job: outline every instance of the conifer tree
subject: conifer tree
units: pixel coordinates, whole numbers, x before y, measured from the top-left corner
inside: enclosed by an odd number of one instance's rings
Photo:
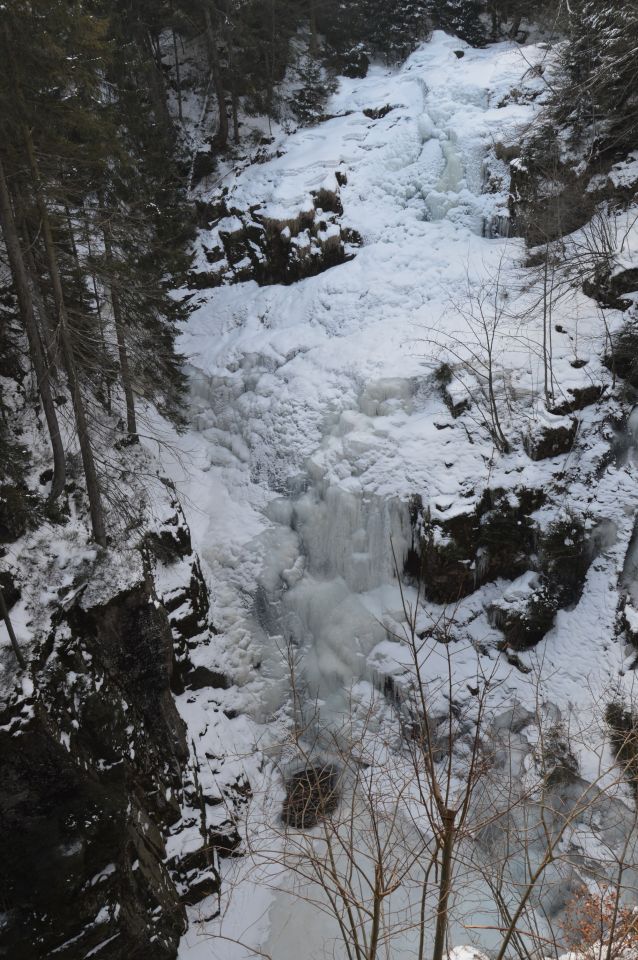
[[[609,151],[620,158],[635,146],[638,129],[638,99],[636,95],[636,50],[638,46],[638,4],[635,0],[619,5],[603,0],[575,0],[569,7],[570,12],[567,23],[569,42],[565,45],[561,62],[562,76],[556,87],[553,102],[553,116],[562,126],[569,127],[573,141],[588,144],[592,152]]]
[[[51,378],[41,341],[36,318],[28,273],[24,260],[21,244],[13,213],[9,191],[3,166],[0,158],[0,222],[16,291],[22,322],[28,339],[30,354],[35,373],[52,447],[53,457],[53,476],[50,495],[52,502],[59,497],[64,487],[66,467],[64,450],[52,391]]]
[[[481,47],[485,45],[487,39],[485,25],[481,17],[485,7],[483,0],[429,0],[429,12],[434,26],[447,32],[458,36],[473,46]]]
[[[109,26],[115,52],[106,71],[112,96],[109,108],[118,131],[118,150],[100,167],[95,208],[97,233],[101,238],[101,255],[94,254],[91,264],[105,289],[109,290],[126,404],[129,436],[136,434],[134,396],[152,402],[176,423],[181,423],[185,381],[180,358],[175,351],[177,328],[190,312],[189,297],[175,293],[184,283],[192,260],[186,248],[192,238],[191,215],[185,199],[185,164],[181,165],[172,127],[162,132],[136,90],[139,50],[125,43],[131,27],[124,7]]]
[[[77,4],[33,2],[30,6],[14,5],[4,19],[1,41],[5,65],[0,92],[4,123],[4,161],[10,165],[14,202],[25,221],[29,207],[38,220],[42,253],[55,312],[54,325],[69,386],[85,476],[94,538],[103,546],[107,543],[100,484],[97,472],[59,257],[60,246],[55,223],[60,214],[60,194],[63,183],[60,171],[73,157],[85,114],[79,103],[92,93],[94,68],[86,69],[83,55],[89,51],[94,58],[99,32],[91,17],[85,17]],[[24,288],[24,275],[19,268],[27,262],[19,253],[19,241],[13,231],[5,201],[3,222],[16,254],[12,262],[16,283]],[[27,324],[33,298],[23,297],[23,316]],[[24,36],[30,37],[23,56],[17,58],[16,51],[22,51]],[[38,366],[37,347],[34,342],[31,357]],[[48,159],[44,171],[37,154]],[[51,129],[51,121],[59,124]]]

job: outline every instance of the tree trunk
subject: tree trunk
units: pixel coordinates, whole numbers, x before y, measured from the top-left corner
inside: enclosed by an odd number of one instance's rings
[[[108,358],[108,353],[105,335],[100,296],[95,273],[91,271],[92,286],[96,305],[96,311],[98,322],[101,350],[105,359]],[[108,368],[105,363],[106,369],[102,371],[102,384],[104,392],[106,411],[110,415],[112,411],[110,376]],[[85,240],[89,262],[92,258],[92,254],[90,232],[88,223],[85,221]]]
[[[174,136],[174,132],[166,97],[166,91],[161,68],[160,52],[154,47],[153,39],[145,28],[143,24],[137,23],[134,27],[134,36],[139,52],[143,82],[149,92],[153,113],[157,122],[163,129],[167,137],[172,140]]]
[[[68,205],[65,201],[64,207],[69,235],[69,240],[74,263],[76,276],[81,288],[83,285],[83,272],[80,262],[70,210]]]
[[[447,933],[449,906],[449,898],[451,889],[453,856],[456,835],[455,820],[456,816],[455,811],[446,810],[443,816],[442,866],[438,898],[436,928],[432,960],[443,960],[444,956]]]
[[[234,143],[238,144],[240,140],[239,127],[239,103],[237,91],[237,83],[234,64],[233,53],[233,31],[230,23],[230,19],[226,11],[225,17],[224,32],[224,36],[228,54],[228,69],[230,86],[232,119],[233,131],[233,139]]]
[[[88,424],[69,331],[66,307],[48,210],[44,199],[37,161],[30,132],[27,127],[23,125],[23,136],[31,170],[41,223],[46,255],[58,317],[62,354],[70,388],[89,502],[93,536],[99,545],[106,546],[106,534],[101,492],[92,449]]]
[[[64,450],[51,387],[50,372],[47,366],[33,307],[33,302],[28,275],[13,214],[8,187],[3,166],[0,159],[0,220],[7,250],[8,257],[17,293],[20,312],[29,344],[31,360],[34,368],[52,447],[53,457],[53,475],[50,498],[54,502],[64,489],[66,471]]]
[[[33,279],[30,289],[35,309],[35,314],[39,319],[38,330],[49,375],[50,381],[54,382],[58,380],[60,362],[57,325],[51,311],[47,309],[42,287],[42,270],[36,262],[34,254],[35,243],[33,232],[30,228],[20,194],[14,192],[13,198],[14,217],[18,230],[18,234],[22,241],[22,252],[27,274]]]
[[[172,32],[174,59],[176,75],[176,88],[178,104],[178,115],[181,123],[183,120],[183,110],[181,88],[181,76],[177,44],[177,40],[175,31],[173,28]]]
[[[376,960],[379,940],[380,928],[384,894],[383,887],[383,873],[381,863],[376,863],[375,868],[374,895],[374,900],[370,941],[367,953],[367,960]]]
[[[131,439],[137,439],[136,417],[134,395],[132,387],[124,321],[119,296],[114,282],[111,278],[110,287],[111,301],[115,326],[120,366],[120,371],[127,413],[127,431]],[[100,205],[102,216],[102,229],[104,241],[107,265],[111,275],[114,271],[114,263],[112,249],[112,238],[108,216],[108,212],[103,208],[101,198]]]
[[[239,144],[240,138],[238,112],[238,99],[236,91],[236,85],[233,78],[233,83],[231,93],[232,114],[233,128],[233,140],[235,144]]]
[[[315,0],[310,0],[309,5],[310,38],[310,52],[311,56],[316,57],[318,54],[319,48],[317,32],[316,9],[315,4]]]
[[[209,4],[205,1],[204,14],[206,29],[206,35],[208,54],[218,106],[219,118],[219,126],[215,139],[219,149],[225,149],[228,143],[229,127],[222,76],[212,19]]]
[[[0,585],[0,615],[4,621],[16,659],[20,667],[24,670],[26,667],[26,663],[19,646],[13,627],[6,604],[2,588]]]

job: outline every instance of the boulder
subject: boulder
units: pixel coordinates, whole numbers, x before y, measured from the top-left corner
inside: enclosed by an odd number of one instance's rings
[[[424,594],[432,601],[442,603],[453,602],[472,593],[483,584],[499,578],[513,579],[529,567],[529,556],[535,551],[536,524],[529,517],[543,503],[544,493],[533,489],[521,488],[510,493],[502,490],[485,491],[479,502],[454,512],[448,517],[417,507],[413,522],[416,536],[406,564],[406,572],[422,577]]]
[[[381,120],[396,108],[387,103],[385,106],[378,108],[368,108],[363,110],[363,115],[372,120]]]
[[[563,398],[551,406],[550,413],[556,416],[565,416],[571,413],[585,408],[599,402],[603,396],[606,390],[606,385],[593,383],[584,385],[581,387],[568,387]]]
[[[632,306],[633,300],[626,296],[638,292],[638,266],[633,268],[619,269],[613,272],[606,270],[598,273],[591,279],[583,283],[583,291],[603,306],[603,307],[626,311]]]
[[[170,563],[182,558],[192,556],[192,548],[190,532],[188,525],[179,501],[175,497],[171,504],[173,512],[153,530],[146,533],[144,541],[146,546],[154,556],[163,562]]]
[[[211,229],[209,238],[204,243],[204,265],[209,264],[213,269],[195,269],[189,276],[189,285],[195,289],[203,289],[255,280],[259,285],[291,284],[324,271],[353,258],[353,247],[361,245],[362,239],[356,232],[343,227],[340,221],[343,210],[339,189],[348,181],[344,170],[337,170],[297,209],[254,206],[244,212],[229,207],[226,196],[223,203],[224,217]]]
[[[533,423],[524,439],[524,447],[531,460],[538,461],[564,455],[571,452],[578,428],[578,421],[573,417],[557,416],[544,411]]]
[[[535,563],[535,570],[528,572],[524,590],[512,590],[501,599],[490,604],[487,611],[490,622],[504,633],[504,646],[517,651],[526,650],[537,645],[552,627],[558,610],[572,608],[580,599],[593,554],[582,521],[577,517],[567,516],[550,524],[536,539],[536,556],[529,559]]]
[[[521,155],[521,147],[519,143],[508,144],[498,141],[494,146],[494,151],[496,158],[506,163],[510,164],[513,160],[518,159]]]
[[[504,636],[504,647],[517,651],[523,651],[535,647],[543,638],[553,625],[558,606],[556,599],[546,585],[541,585],[537,580],[537,586],[527,598],[510,600],[505,598],[494,602],[487,609],[488,619],[491,625],[500,630]]]
[[[321,820],[335,812],[339,803],[339,777],[337,768],[331,763],[318,763],[306,767],[288,778],[286,782],[286,795],[282,811],[282,819],[285,824],[296,829],[309,829],[317,825]]]
[[[613,336],[609,353],[605,358],[605,364],[612,374],[621,378],[632,388],[638,389],[638,328],[632,320]]]

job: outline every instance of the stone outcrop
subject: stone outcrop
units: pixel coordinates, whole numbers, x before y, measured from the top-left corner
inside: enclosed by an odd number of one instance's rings
[[[343,208],[340,193],[348,178],[341,170],[329,178],[297,209],[292,210],[253,206],[247,211],[237,210],[224,195],[200,211],[207,230],[201,235],[205,259],[190,275],[190,286],[201,289],[254,280],[260,285],[289,284],[320,273],[352,258],[362,238],[341,223]]]
[[[533,514],[544,504],[544,493],[539,490],[521,488],[515,491],[487,490],[475,505],[448,518],[425,511],[417,497],[412,504],[413,543],[405,564],[406,573],[420,580],[425,598],[443,604],[454,603],[488,583],[500,580],[506,582],[502,598],[490,602],[486,611],[489,621],[504,634],[504,648],[523,650],[535,646],[553,625],[557,610],[573,607],[580,599],[588,570],[595,553],[579,517],[568,516],[542,529]]]
[[[524,447],[531,460],[538,461],[567,454],[572,450],[578,427],[578,421],[572,417],[561,417],[544,412],[542,416],[531,425],[527,434],[524,439]]]
[[[638,327],[632,318],[627,324],[612,337],[611,346],[605,359],[605,364],[615,377],[619,377],[624,380],[627,386],[634,389],[638,389]]]
[[[422,578],[424,593],[429,600],[444,603],[453,602],[473,592],[483,584],[500,577],[511,579],[528,569],[530,556],[534,553],[536,527],[529,515],[542,504],[544,497],[542,491],[522,489],[511,493],[500,490],[486,491],[478,503],[449,517],[434,515],[423,510],[422,504],[415,501],[412,512],[415,537],[412,551],[408,555],[407,572]]]
[[[612,271],[608,269],[597,272],[595,276],[585,281],[582,288],[586,294],[596,300],[602,307],[615,309],[625,312],[632,306],[633,300],[626,295],[638,293],[638,267]]]
[[[308,829],[314,827],[322,819],[331,815],[338,807],[340,795],[338,769],[332,764],[326,763],[306,766],[301,770],[291,775],[286,782],[286,795],[282,811],[282,819],[284,823],[296,829]]]
[[[528,591],[512,599],[507,597],[492,604],[487,611],[491,623],[503,632],[506,645],[515,650],[524,650],[535,646],[551,628],[558,610],[572,608],[581,597],[587,573],[593,557],[582,522],[577,517],[568,517],[551,524],[548,528],[537,535],[536,554],[532,561],[534,575],[528,581]]]
[[[550,413],[556,416],[563,417],[575,411],[582,410],[599,402],[605,393],[606,385],[599,383],[592,383],[579,387],[568,387],[564,394],[554,402],[551,408]]]
[[[634,203],[638,183],[633,155],[628,158],[618,158],[613,149],[594,153],[587,166],[557,159],[554,145],[542,138],[537,142],[524,144],[521,156],[510,158],[511,179],[509,204],[512,234],[524,237],[531,248],[568,235],[586,225],[600,205],[607,200],[617,207]],[[590,281],[591,287],[585,291],[608,306],[624,309],[622,295],[636,290],[634,277],[628,277],[610,285],[604,275]]]
[[[109,587],[109,570],[101,569],[55,610],[50,631],[37,650],[19,684],[0,705],[0,827],[2,911],[0,919],[0,958],[24,960],[54,956],[64,960],[82,960],[89,955],[111,960],[173,960],[186,923],[185,906],[219,893],[218,855],[232,851],[240,840],[231,815],[216,820],[216,826],[207,826],[206,806],[222,800],[205,797],[173,695],[192,683],[191,643],[206,642],[210,634],[207,588],[180,507],[173,502],[174,513],[145,538],[140,561]],[[224,677],[197,677],[200,687],[212,679],[218,687],[227,683]],[[250,793],[246,783],[237,783],[238,803]],[[164,599],[159,590],[171,582]]]
[[[166,612],[154,600],[149,583],[140,582],[99,605],[84,608],[81,598],[59,616],[32,669],[32,681],[4,708],[0,721],[2,776],[0,791],[2,864],[5,914],[2,948],[11,960],[55,955],[66,960],[80,960],[93,950],[108,958],[130,957],[171,958],[186,924],[183,907],[163,861],[165,830],[179,819],[182,770],[188,756],[184,729],[171,696],[172,640]]]
[[[226,676],[201,665],[194,666],[190,657],[191,650],[209,643],[210,636],[216,632],[209,615],[209,594],[198,555],[192,549],[190,531],[178,500],[173,497],[170,515],[154,530],[146,534],[145,542],[150,554],[156,588],[167,614],[173,641],[174,670],[172,676],[172,690],[179,695],[186,689],[200,689],[204,687],[227,689],[230,683]]]

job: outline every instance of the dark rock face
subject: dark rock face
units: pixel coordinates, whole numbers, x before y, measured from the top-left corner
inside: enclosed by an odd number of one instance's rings
[[[339,222],[343,212],[340,190],[347,180],[343,171],[336,171],[335,176],[308,199],[303,209],[287,213],[270,211],[256,206],[247,211],[237,210],[223,197],[201,210],[201,216],[211,215],[205,223],[210,233],[202,237],[208,269],[200,269],[190,275],[189,281],[192,288],[203,289],[253,280],[260,285],[291,284],[324,271],[352,259],[355,247],[361,244],[361,238]]]
[[[605,365],[611,370],[613,374],[625,380],[628,385],[634,389],[638,389],[638,328],[633,321],[625,325],[612,339],[611,348],[605,359]]]
[[[153,597],[150,583],[141,582],[100,605],[84,608],[80,599],[65,613],[61,613],[33,669],[33,693],[16,695],[0,716],[0,836],[3,903],[0,956],[20,960],[56,955],[64,960],[81,960],[93,950],[106,960],[172,958],[185,925],[184,906],[165,863],[164,832],[181,817],[179,800],[187,754],[185,731],[170,694],[173,648],[167,613]]]
[[[489,620],[504,633],[506,645],[515,650],[525,650],[535,646],[553,626],[555,616],[559,609],[569,609],[577,603],[582,594],[588,570],[593,557],[582,522],[576,516],[551,524],[537,539],[537,553],[533,563],[537,572],[536,583],[528,596],[515,603],[498,602],[493,604],[488,611]]]
[[[581,388],[576,387],[567,389],[565,398],[560,402],[554,404],[551,409],[551,413],[558,416],[564,416],[575,411],[584,409],[600,401],[605,393],[605,385],[593,383]]]
[[[522,158],[511,163],[510,212],[513,235],[524,237],[530,247],[544,244],[573,233],[588,223],[601,203],[609,201],[615,206],[632,204],[636,190],[636,176],[628,173],[626,152],[619,143],[597,141],[586,167],[563,159],[557,146],[554,127],[546,126],[523,145]],[[589,281],[584,291],[606,305],[622,309],[622,294],[636,291],[634,271],[630,269],[611,284],[609,274],[604,270]],[[623,173],[620,181],[614,173]]]
[[[513,235],[524,237],[531,248],[567,235],[584,226],[591,218],[597,205],[602,199],[600,193],[586,192],[588,179],[578,176],[567,169],[557,171],[551,182],[543,170],[536,169],[533,163],[520,163],[515,161],[511,166],[510,211],[511,230]],[[543,194],[539,185],[549,183]]]
[[[172,685],[174,692],[180,693],[185,689],[199,689],[205,686],[220,688],[227,688],[228,682],[222,675],[201,667],[194,670],[190,657],[190,650],[202,643],[207,643],[206,635],[215,630],[209,622],[209,596],[198,556],[193,553],[185,561],[186,574],[183,586],[173,590],[162,598],[168,614],[174,645],[174,670]],[[216,682],[206,682],[207,676]]]
[[[504,647],[510,650],[524,650],[535,646],[551,628],[558,610],[573,607],[581,597],[588,570],[595,554],[594,546],[586,536],[584,524],[579,517],[569,516],[542,529],[532,515],[544,504],[544,493],[539,490],[521,488],[513,492],[487,490],[479,502],[465,512],[456,514],[448,519],[429,516],[416,497],[411,512],[414,540],[405,565],[405,573],[421,581],[424,596],[437,603],[453,603],[475,591],[484,584],[498,580],[512,581],[525,574],[529,575],[527,585],[513,600],[503,598],[490,604],[487,612],[490,622],[504,633]]]
[[[572,449],[579,424],[575,418],[565,419],[556,417],[555,421],[544,422],[536,428],[532,428],[524,440],[525,451],[534,462],[567,454]]]
[[[540,642],[553,625],[558,606],[556,598],[547,583],[538,583],[537,587],[526,600],[519,604],[510,604],[503,602],[498,602],[491,605],[488,611],[488,617],[491,624],[501,630],[504,635],[504,647],[519,651],[531,649]]]
[[[435,602],[454,602],[471,593],[483,584],[500,577],[511,579],[529,568],[529,557],[534,551],[535,526],[528,516],[543,503],[543,492],[522,488],[514,494],[506,494],[503,490],[486,491],[481,500],[474,508],[446,519],[426,516],[417,506],[412,519],[419,528],[414,548],[409,557],[410,568],[407,572],[422,577],[425,596]]]
[[[172,514],[155,530],[146,533],[145,541],[146,545],[157,559],[167,563],[173,562],[183,557],[190,556],[192,552],[191,535],[181,506],[176,498],[171,501]]]
[[[630,308],[633,300],[625,298],[629,295],[638,291],[638,269],[633,268],[617,272],[613,274],[608,270],[603,270],[590,279],[583,283],[583,291],[589,296],[606,308],[617,309],[624,312]]]
[[[368,118],[372,120],[379,120],[384,118],[395,108],[389,104],[384,105],[386,106],[377,109],[369,108],[363,110],[363,114]]]
[[[199,558],[193,554],[190,565],[190,578],[182,593],[173,597],[169,606],[170,620],[175,639],[186,644],[207,628],[209,607],[209,597]]]
[[[17,484],[3,484],[0,488],[0,543],[9,543],[14,541],[25,533],[41,510],[41,501],[25,487]]]
[[[638,798],[638,715],[622,701],[614,700],[607,705],[605,713],[605,720],[610,730],[612,743],[617,759],[622,766],[624,775]]]

